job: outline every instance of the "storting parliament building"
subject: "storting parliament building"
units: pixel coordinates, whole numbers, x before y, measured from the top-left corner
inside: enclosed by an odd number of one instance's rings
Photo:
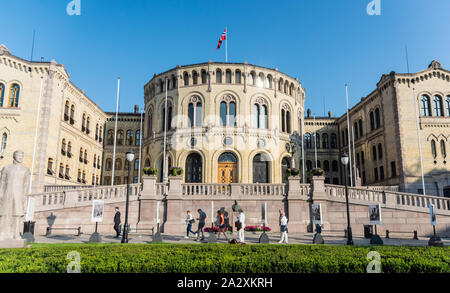
[[[349,123],[346,114],[341,116],[314,117],[304,108],[306,95],[305,90],[297,78],[286,75],[278,70],[244,63],[206,63],[176,67],[165,72],[154,75],[144,87],[145,110],[117,114],[104,112],[76,86],[71,82],[64,66],[55,62],[31,62],[15,56],[2,44],[0,51],[0,168],[10,163],[14,150],[21,149],[25,152],[25,165],[33,171],[33,189],[37,192],[55,185],[97,185],[122,184],[127,181],[140,182],[144,166],[158,168],[160,180],[167,177],[162,174],[163,166],[183,168],[184,183],[286,183],[286,169],[295,167],[306,172],[317,166],[324,170],[327,183],[340,185],[344,178],[339,155],[344,151],[348,152],[348,137],[352,142],[352,158],[354,167],[354,182],[363,185],[395,186],[402,191],[422,193],[421,171],[423,166],[426,193],[430,195],[450,196],[450,163],[447,157],[450,150],[450,73],[435,60],[422,71],[410,74],[384,73],[372,92],[349,110]],[[125,152],[131,147],[136,155],[129,179]],[[292,151],[291,137],[296,131],[300,136],[296,151]],[[420,136],[422,156],[420,161],[418,140]],[[418,120],[414,114],[417,109]]]

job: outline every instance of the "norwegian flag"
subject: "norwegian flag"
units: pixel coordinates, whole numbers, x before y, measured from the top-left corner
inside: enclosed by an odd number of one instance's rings
[[[221,46],[223,41],[227,39],[227,30],[225,27],[225,29],[221,36],[219,40],[218,46],[217,46],[216,50],[220,49]]]

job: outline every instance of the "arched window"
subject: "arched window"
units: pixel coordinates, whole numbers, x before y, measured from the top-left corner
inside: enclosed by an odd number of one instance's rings
[[[146,159],[144,166],[145,167],[150,167],[151,166],[150,159]]]
[[[304,136],[304,139],[305,145],[307,149],[311,149],[312,147],[311,139],[311,135],[310,133],[306,133]]]
[[[88,115],[86,122],[86,134],[89,134],[90,132],[90,118]]]
[[[0,107],[3,107],[4,97],[5,88],[4,84],[0,83]]]
[[[263,129],[267,129],[268,127],[267,110],[267,106],[265,105],[263,105],[261,109],[260,123],[260,127]]]
[[[69,101],[66,101],[64,111],[64,121],[68,121],[69,120],[69,116],[70,106]]]
[[[122,162],[120,158],[116,158],[115,165],[115,170],[121,170],[122,168]]]
[[[229,126],[233,127],[236,126],[236,104],[234,99],[230,96],[226,96],[224,97],[225,101],[222,101],[220,105],[220,111],[221,125],[224,126]]]
[[[259,128],[260,126],[259,122],[261,121],[259,121],[260,111],[260,106],[258,104],[254,104],[254,126],[255,128]]]
[[[441,154],[443,158],[446,158],[446,146],[444,140],[441,140],[440,143],[441,150]]]
[[[112,169],[112,160],[113,159],[109,158],[106,160],[106,164],[105,167],[106,171],[111,171]]]
[[[450,95],[446,97],[445,102],[447,116],[450,116]],[[1,88],[1,84],[0,86]],[[1,107],[1,103],[0,105]]]
[[[197,153],[193,153],[188,156],[186,160],[185,169],[186,170],[185,181],[187,183],[201,183],[202,181],[202,157]]]
[[[282,92],[283,84],[283,80],[284,79],[280,78],[278,84],[278,89],[281,93]]]
[[[186,72],[184,72],[183,76],[184,86],[189,86],[189,74]]]
[[[281,120],[282,126],[281,124],[282,132],[289,133],[291,133],[291,115],[289,107],[287,105],[283,105],[281,112],[281,114],[282,122]]]
[[[271,90],[272,86],[272,76],[270,75],[268,75],[265,80],[265,86],[266,88],[270,88]]]
[[[263,87],[264,83],[264,74],[262,73],[260,73],[257,78],[257,86],[261,88]]]
[[[117,144],[119,145],[123,145],[124,143],[124,134],[123,130],[118,130],[117,135]]]
[[[338,161],[334,160],[332,163],[332,171],[334,172],[338,172],[339,170],[338,165]]]
[[[19,103],[20,91],[20,86],[17,84],[13,84],[11,87],[10,91],[9,102],[9,107],[17,108]]]
[[[354,136],[357,141],[359,133],[358,130],[358,126],[357,122],[354,122],[354,131],[353,129],[354,133]]]
[[[232,75],[231,70],[227,69],[226,72],[226,83],[231,84],[232,82]]]
[[[202,103],[200,98],[196,96],[193,96],[190,101],[189,106],[188,104],[188,109],[189,127],[201,127],[202,125]]]
[[[324,149],[328,149],[329,147],[329,145],[328,134],[326,133],[322,135],[322,146]]]
[[[377,129],[380,128],[381,124],[380,119],[380,112],[379,108],[376,108],[375,111],[375,115],[376,127]]]
[[[193,77],[193,85],[197,85],[198,83],[198,75],[197,71],[193,71],[192,75]]]
[[[110,129],[109,131],[108,129],[107,140],[108,145],[113,145],[114,143],[114,130]]]
[[[241,72],[240,70],[236,70],[235,75],[235,83],[237,84],[241,84]]]
[[[177,79],[175,75],[172,75],[172,87],[173,89],[177,88]]]
[[[205,70],[202,70],[201,73],[201,78],[202,84],[206,84],[207,82],[207,74]]]
[[[333,149],[337,148],[337,136],[334,132],[332,135],[331,133],[331,148]]]
[[[66,141],[64,138],[62,141],[61,147],[61,151],[62,155],[66,155]]]
[[[139,170],[140,160],[138,157],[136,160],[135,158],[134,165],[134,170],[137,171]]]
[[[375,146],[373,146],[372,149],[372,157],[373,161],[376,161],[377,159],[377,150]]]
[[[362,138],[363,134],[363,128],[362,119],[359,119],[359,137]]]
[[[431,140],[431,151],[433,158],[436,158],[437,156],[436,148],[436,144],[435,140]]]
[[[219,69],[217,69],[216,72],[216,83],[222,83],[222,71]]]
[[[171,103],[168,103],[167,118],[167,129],[165,130],[169,130],[173,127],[171,127],[172,119],[172,114],[173,108]],[[161,110],[161,117],[164,119],[161,119],[161,131],[164,131],[165,121],[166,113],[165,109],[165,105],[164,105]]]
[[[256,74],[253,72],[251,72],[249,76],[249,84],[252,85],[256,85]]]
[[[86,129],[86,114],[83,114],[82,119],[82,131],[83,133]]]
[[[323,164],[323,169],[325,172],[329,172],[330,170],[329,161],[327,160],[325,160]]]
[[[284,86],[284,93],[287,94],[288,94],[288,92],[289,84],[287,80],[286,79]]]
[[[3,153],[5,152],[7,144],[7,137],[8,139],[7,133],[3,133],[1,143],[0,152]]]
[[[162,80],[159,80],[159,90],[160,88],[159,92],[162,93],[164,90],[164,84]]]
[[[292,96],[294,95],[294,86],[292,83],[291,86],[289,88],[289,95]]]
[[[127,130],[126,137],[126,139],[127,145],[131,145],[129,146],[133,145],[133,141],[134,133],[132,130]]]
[[[441,97],[436,95],[433,99],[434,108],[434,112],[435,116],[444,116],[444,114],[442,110],[443,106],[442,105],[442,99]]]
[[[316,132],[314,135],[315,137],[315,147],[319,148],[321,147],[320,140],[320,134]]]
[[[135,146],[140,146],[141,142],[140,139],[141,141],[141,134],[140,130],[138,130],[136,131],[135,142]]]
[[[383,150],[381,142],[379,145],[378,143],[378,158],[380,161],[383,157]]]
[[[152,116],[152,111],[150,108],[149,111],[147,123],[148,127],[147,129],[147,133],[148,137],[151,137],[153,133],[152,122],[153,117]]]
[[[421,115],[424,116],[431,116],[430,105],[430,99],[427,95],[423,95],[421,98]]]
[[[372,112],[370,112],[370,127],[371,131],[375,130],[375,124],[374,113]]]

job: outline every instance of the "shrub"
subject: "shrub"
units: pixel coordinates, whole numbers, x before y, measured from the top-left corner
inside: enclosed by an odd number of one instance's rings
[[[0,272],[29,273],[65,273],[67,266],[71,260],[67,260],[67,254],[72,251],[77,251],[81,258],[81,273],[88,273],[246,273],[364,273],[370,261],[366,258],[369,251],[377,251],[381,257],[381,269],[383,273],[450,273],[450,247],[395,247],[383,246],[379,247],[312,245],[263,245],[193,244],[82,244],[44,245],[34,244],[32,248],[18,249],[0,249]]]
[[[169,175],[172,176],[181,176],[183,173],[183,169],[179,167],[173,167],[169,168]]]
[[[323,169],[319,168],[314,168],[310,171],[309,172],[309,177],[316,176],[325,176],[325,171]]]
[[[293,168],[292,169],[290,168],[288,169],[286,169],[286,177],[288,178],[292,176],[298,176],[300,173],[299,169]]]
[[[144,174],[147,175],[151,175],[156,176],[158,173],[158,169],[150,167],[145,167],[143,170]]]

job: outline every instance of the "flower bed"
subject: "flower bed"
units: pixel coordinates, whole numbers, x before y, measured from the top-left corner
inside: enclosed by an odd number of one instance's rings
[[[266,227],[262,226],[247,226],[243,229],[246,231],[251,232],[260,232],[264,231],[268,232],[271,231],[271,228],[267,226]]]

